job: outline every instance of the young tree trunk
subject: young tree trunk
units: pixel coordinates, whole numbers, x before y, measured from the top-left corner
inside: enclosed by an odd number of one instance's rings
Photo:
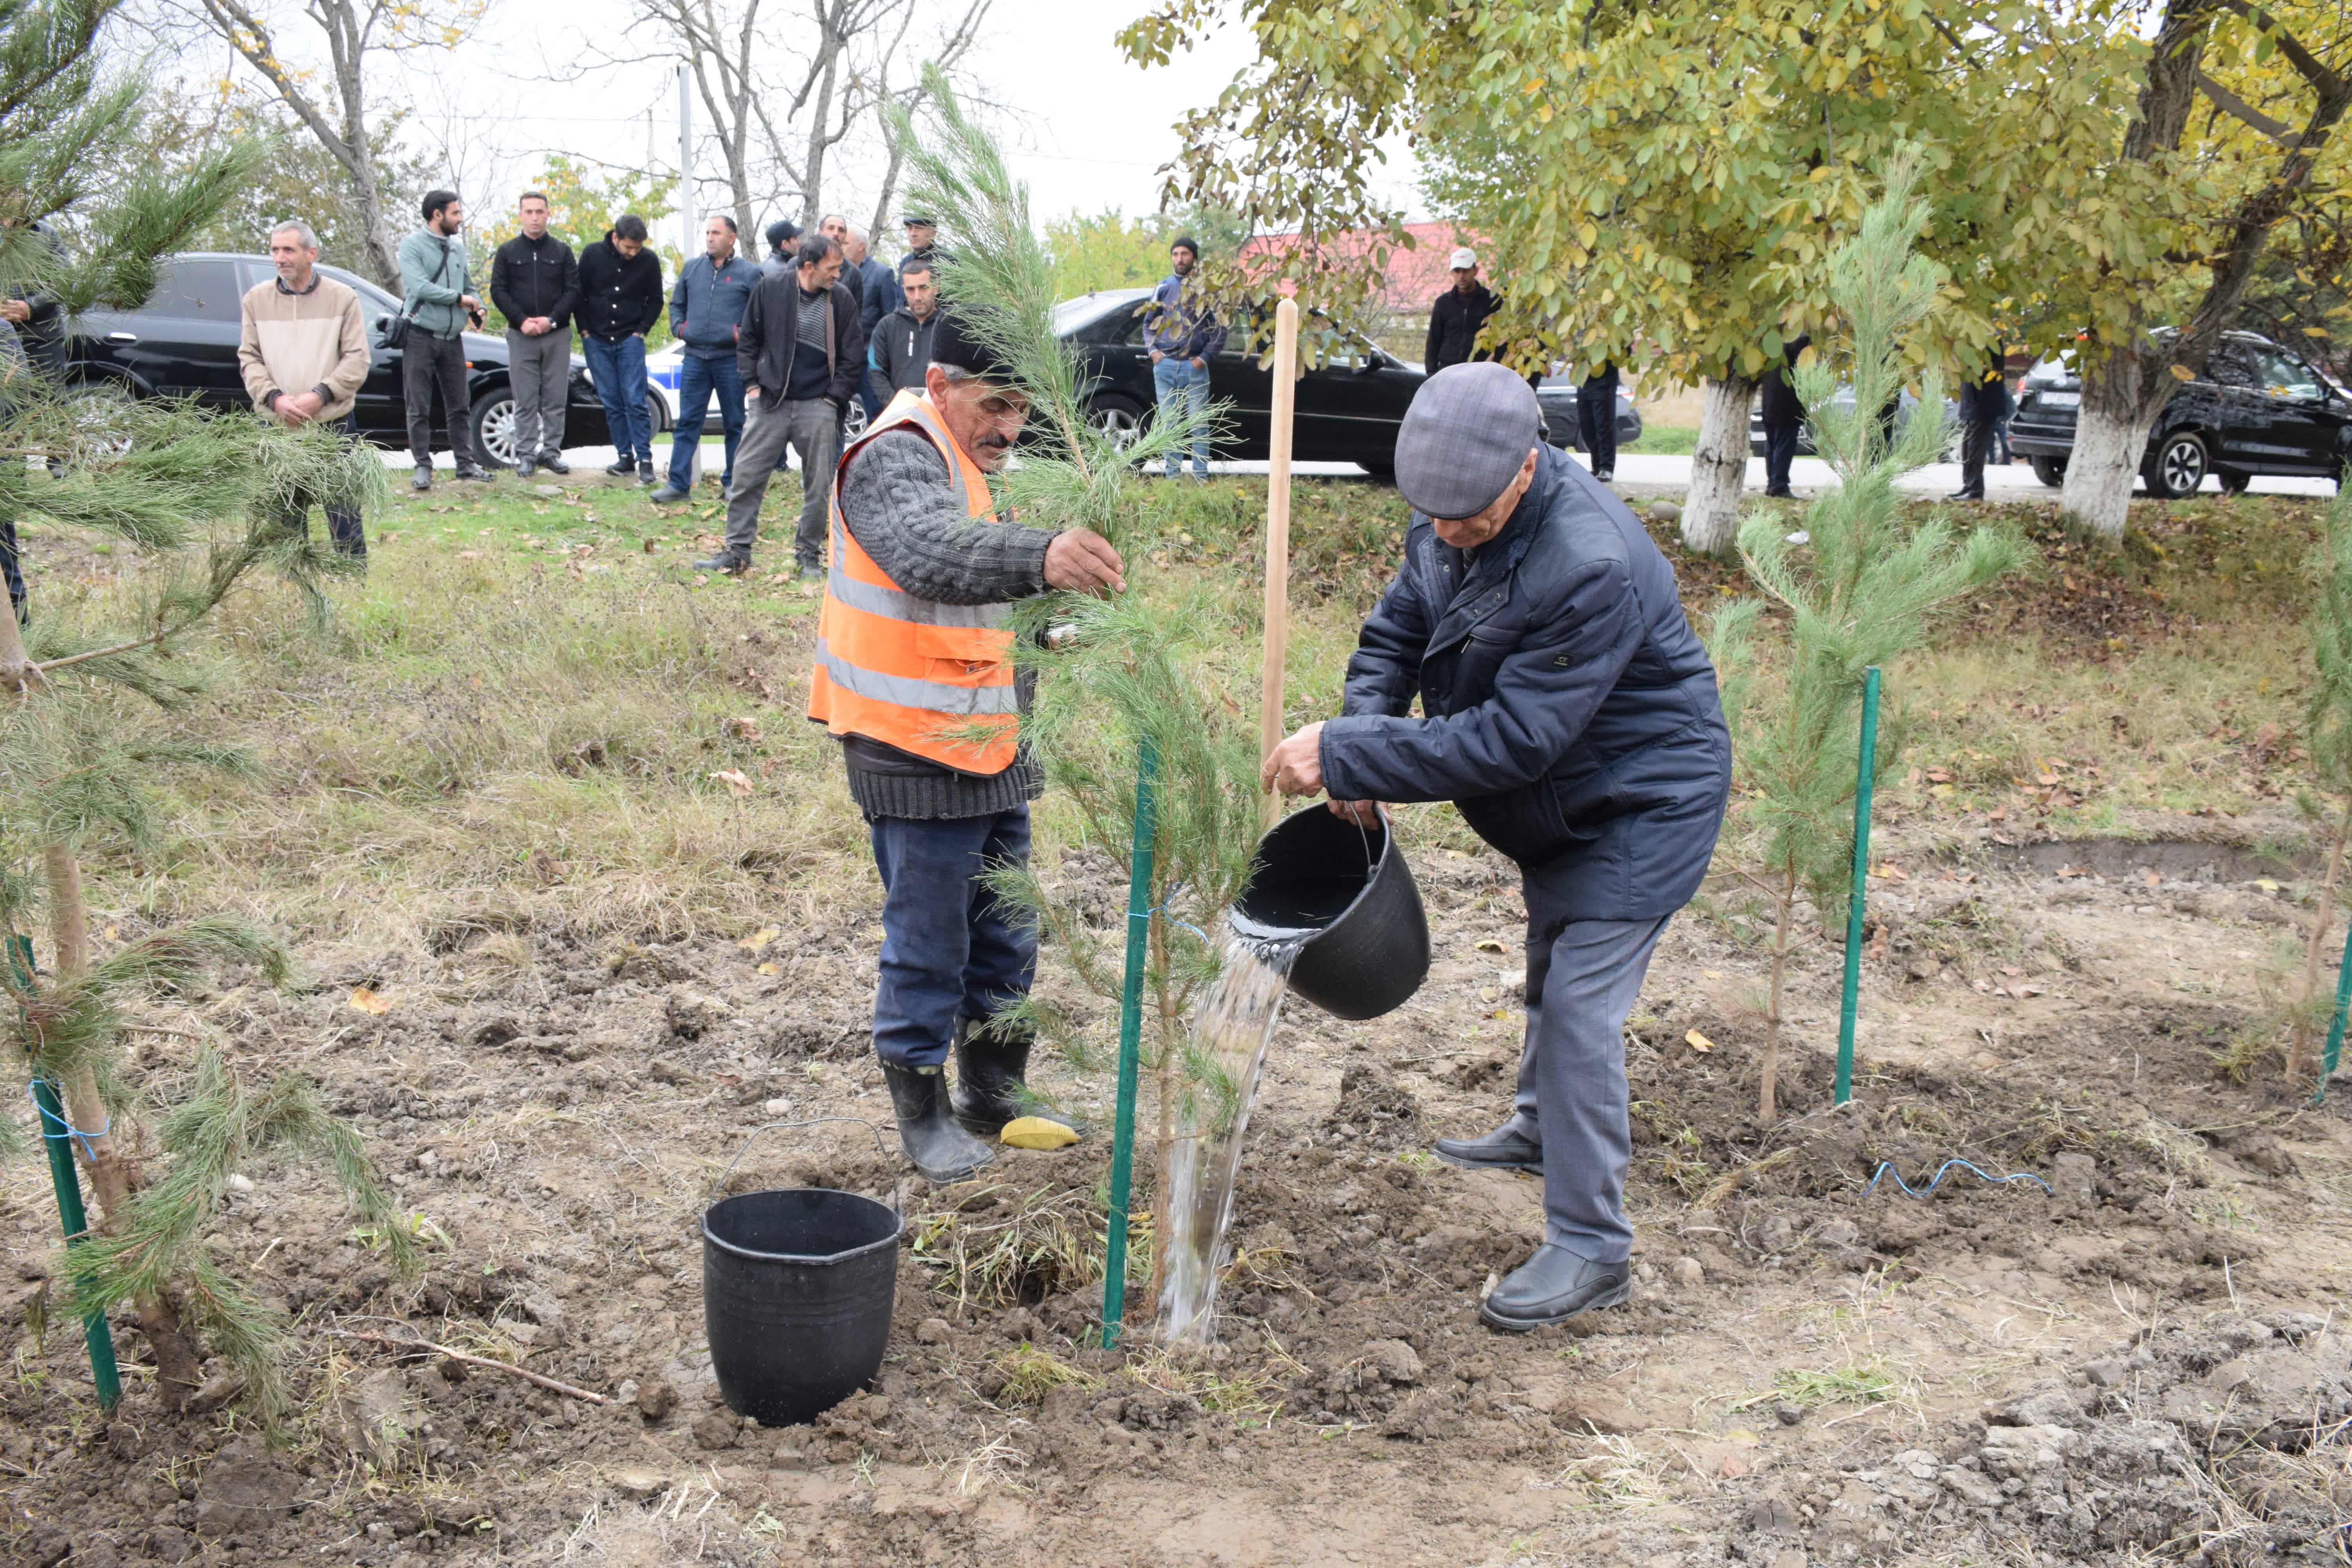
[[[1793,945],[1790,939],[1799,874],[1793,863],[1788,868],[1777,899],[1776,924],[1769,978],[1766,1039],[1760,1064],[1758,1127],[1766,1128],[1777,1118],[1777,1074],[1786,963]]]
[[[2288,1084],[2300,1090],[2316,1087],[2320,1070],[2311,1005],[2318,992],[2326,945],[2347,840],[2352,835],[2352,799],[2346,800],[2331,840],[2329,858],[2309,931],[2299,1000],[2301,1005],[2292,1025],[2286,1070]]]
[[[2169,372],[2169,358],[2149,339],[2137,335],[2132,342],[2116,346],[2084,365],[2082,399],[2073,449],[2067,462],[2061,508],[2081,528],[2110,542],[2120,542],[2125,531],[2134,477],[2139,472],[2150,431],[2177,383]]]
[[[1145,1299],[1158,1306],[1164,1283],[1172,1215],[1171,1203],[1175,1131],[1174,1110],[1181,1069],[1177,1007],[1167,969],[1164,918],[1156,912],[1150,917],[1150,938],[1154,965],[1160,977],[1157,991],[1160,1055],[1158,1066],[1158,1129],[1151,1267]],[[1158,896],[1163,905],[1167,896],[1164,888]]]
[[[65,1075],[63,1097],[72,1126],[79,1130],[101,1215],[101,1228],[119,1220],[125,1204],[142,1186],[139,1166],[110,1131],[110,1116],[92,1068],[86,1063]],[[44,875],[51,905],[55,975],[61,984],[85,976],[89,967],[87,911],[79,867],[69,847],[53,843],[44,848]],[[134,1300],[134,1314],[156,1357],[158,1393],[166,1409],[176,1411],[201,1384],[201,1353],[169,1300],[159,1296]]]
[[[1692,549],[1714,554],[1728,554],[1735,545],[1749,454],[1748,425],[1750,404],[1757,382],[1736,375],[1703,381],[1703,411],[1693,458],[1692,473],[1680,523],[1682,542]]]

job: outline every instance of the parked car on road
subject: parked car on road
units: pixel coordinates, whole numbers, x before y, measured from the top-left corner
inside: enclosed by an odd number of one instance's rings
[[[1547,442],[1557,448],[1572,451],[1582,450],[1577,400],[1578,380],[1565,375],[1545,375],[1538,389],[1538,403],[1545,421]],[[1622,450],[1640,439],[1644,426],[1630,394],[1621,386],[1616,395],[1615,416],[1617,446]]]
[[[134,311],[93,308],[74,320],[68,342],[67,379],[83,397],[192,396],[206,405],[222,410],[249,408],[236,356],[240,332],[240,300],[247,289],[276,277],[271,261],[264,255],[199,252],[176,255],[159,263],[157,286],[147,302]],[[382,346],[383,323],[400,311],[400,301],[376,285],[339,268],[321,265],[319,270],[356,290],[373,349],[371,370],[357,396],[353,417],[360,434],[378,446],[404,447],[406,431],[400,353]],[[487,462],[513,467],[514,404],[509,390],[506,342],[502,337],[467,331],[464,336],[467,357],[473,444]],[[580,447],[609,444],[602,405],[585,376],[583,359],[574,354],[566,419],[566,440]],[[446,426],[436,405],[434,426],[437,442]]]
[[[1424,373],[1352,333],[1338,353],[1301,377],[1295,395],[1294,457],[1302,461],[1349,461],[1383,479],[1393,472],[1396,432]],[[1055,331],[1081,354],[1081,393],[1097,426],[1113,435],[1147,428],[1156,402],[1140,313],[1152,293],[1145,288],[1096,291],[1055,306]],[[1267,458],[1272,399],[1272,374],[1241,348],[1245,334],[1236,330],[1224,351],[1210,361],[1210,397],[1225,405],[1223,426],[1212,439],[1212,452],[1220,458],[1260,461]]]
[[[2210,473],[2226,494],[2242,492],[2255,474],[2319,476],[2339,479],[2352,454],[2352,394],[2284,346],[2252,332],[2231,331],[2215,347],[2203,374],[2180,384],[2159,416],[2143,456],[2141,477],[2151,495],[2172,499],[2193,494]],[[2011,428],[2011,447],[2028,457],[2036,476],[2047,486],[2061,485],[2073,446],[2081,400],[2081,384],[2069,354],[2037,364],[2028,374]]]

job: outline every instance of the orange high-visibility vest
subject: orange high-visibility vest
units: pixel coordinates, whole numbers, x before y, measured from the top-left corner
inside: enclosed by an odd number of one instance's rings
[[[922,433],[959,473],[972,519],[995,521],[985,476],[951,436],[923,393],[901,390],[865,435],[845,451],[836,468],[831,492],[829,569],[815,646],[808,716],[836,736],[858,734],[968,773],[992,775],[1011,765],[1015,756],[1018,723],[1010,604],[944,605],[909,595],[892,581],[854,539],[844,521],[840,477],[854,456],[879,434],[906,425]]]

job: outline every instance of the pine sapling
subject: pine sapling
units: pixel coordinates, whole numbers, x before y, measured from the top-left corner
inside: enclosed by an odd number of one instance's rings
[[[1942,517],[1907,524],[1896,479],[1934,458],[1943,442],[1940,386],[1928,375],[1916,415],[1891,443],[1878,416],[1900,392],[1903,343],[1934,311],[1940,272],[1911,248],[1927,218],[1927,204],[1913,197],[1917,162],[1906,154],[1890,163],[1882,197],[1866,211],[1857,234],[1832,255],[1830,294],[1852,337],[1851,359],[1840,368],[1816,352],[1795,373],[1817,447],[1839,479],[1810,503],[1802,533],[1790,535],[1780,514],[1759,510],[1742,524],[1738,545],[1749,576],[1788,616],[1786,682],[1776,709],[1740,722],[1739,773],[1752,792],[1751,820],[1762,845],[1762,875],[1753,877],[1775,911],[1758,1101],[1759,1124],[1774,1120],[1788,962],[1808,935],[1796,930],[1799,901],[1810,896],[1824,930],[1843,921],[1853,842],[1851,814],[1857,778],[1857,710],[1866,671],[1919,645],[1938,611],[2019,564],[2024,547],[2007,531],[1983,526],[1959,537]],[[1885,770],[1899,749],[1900,723],[1885,725],[1872,768]],[[1839,406],[1840,370],[1852,391],[1851,404]],[[1746,626],[1728,622],[1720,630],[1744,643]]]

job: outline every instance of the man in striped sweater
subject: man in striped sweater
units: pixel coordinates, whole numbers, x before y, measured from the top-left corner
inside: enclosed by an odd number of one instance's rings
[[[353,289],[316,271],[319,244],[310,225],[291,219],[276,226],[269,237],[270,255],[278,276],[248,290],[242,300],[238,359],[245,385],[259,414],[290,426],[320,423],[333,427],[347,443],[356,438],[352,414],[357,394],[370,369],[370,353],[358,297]],[[331,539],[339,553],[364,560],[366,550],[360,511],[330,500],[326,507]],[[307,532],[310,497],[298,497],[288,513],[288,527]]]

